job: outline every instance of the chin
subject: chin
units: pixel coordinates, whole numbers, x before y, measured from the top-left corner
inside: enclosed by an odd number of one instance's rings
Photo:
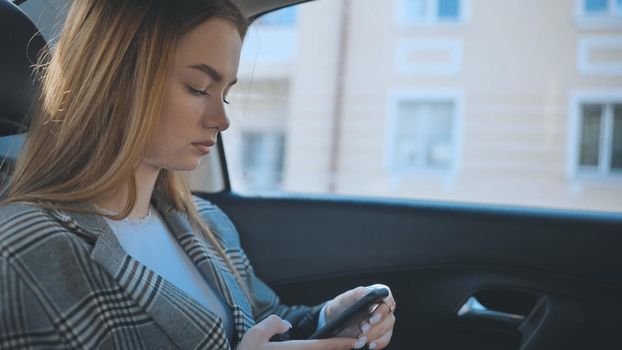
[[[192,171],[198,168],[198,167],[200,163],[198,162],[196,162],[196,163],[180,165],[170,170],[181,171]]]
[[[172,162],[161,168],[163,168],[173,171],[192,171],[196,169],[197,169],[200,164],[200,159],[193,159],[195,160],[190,160],[183,162]]]

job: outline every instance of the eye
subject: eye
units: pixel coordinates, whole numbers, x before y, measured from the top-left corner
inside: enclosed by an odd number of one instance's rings
[[[227,98],[231,89],[232,85],[229,85],[224,92],[223,101],[226,105],[230,104],[230,102]]]
[[[188,85],[187,87],[189,92],[194,95],[197,96],[209,96],[206,91],[199,90],[195,89]]]

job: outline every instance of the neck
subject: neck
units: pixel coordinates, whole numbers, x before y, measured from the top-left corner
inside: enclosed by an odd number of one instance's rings
[[[136,200],[128,218],[142,218],[148,215],[149,211],[150,202],[153,191],[159,172],[160,168],[155,168],[149,165],[142,163],[134,174],[136,182]],[[122,186],[92,201],[99,207],[118,213],[122,211],[126,204],[128,199],[128,191],[129,189],[127,184],[123,184]]]

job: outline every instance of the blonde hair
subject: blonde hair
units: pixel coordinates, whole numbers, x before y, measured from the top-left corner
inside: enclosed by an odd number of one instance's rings
[[[176,46],[181,37],[206,20],[216,17],[232,21],[243,39],[247,29],[246,19],[230,0],[147,0],[137,1],[115,0],[75,0],[72,4],[57,42],[41,54],[37,67],[38,77],[42,80],[40,102],[34,112],[24,147],[16,163],[14,172],[8,185],[8,196],[2,203],[31,202],[41,206],[62,209],[77,210],[69,202],[89,202],[105,193],[127,185],[129,194],[124,210],[110,218],[119,219],[127,217],[134,206],[136,199],[136,183],[133,175],[150,141],[162,111],[168,74]],[[192,226],[204,235],[218,250],[248,295],[247,287],[211,231],[201,218],[194,204],[188,182],[181,172],[161,169],[154,190],[163,193],[176,209],[186,213]]]

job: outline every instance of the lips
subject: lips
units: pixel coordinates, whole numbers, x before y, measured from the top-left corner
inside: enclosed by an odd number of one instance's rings
[[[203,145],[209,147],[213,146],[215,143],[216,142],[209,140],[205,140],[207,141],[201,141],[192,143],[192,144],[197,145]]]
[[[208,154],[209,152],[210,147],[214,145],[216,143],[208,139],[208,141],[203,141],[191,143],[197,148],[197,150],[203,154]]]

